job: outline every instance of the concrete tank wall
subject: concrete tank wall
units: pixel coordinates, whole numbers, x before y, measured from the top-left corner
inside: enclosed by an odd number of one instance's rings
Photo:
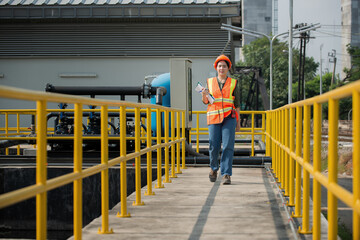
[[[63,239],[72,235],[73,227],[73,184],[69,184],[48,192],[47,196],[48,204],[48,218],[48,238]],[[35,234],[36,226],[36,199],[32,198],[0,210],[0,238],[18,237],[21,232],[24,236],[19,237],[26,238],[36,238]],[[83,179],[83,226],[85,226],[94,219],[101,215],[101,173]],[[0,194],[15,190],[30,185],[35,184],[36,175],[36,169],[33,167],[10,167],[8,168],[0,168]],[[109,209],[113,208],[120,200],[120,172],[119,168],[111,168],[109,171]],[[48,167],[48,179],[70,173],[73,171],[71,167]],[[127,193],[129,195],[135,191],[135,172],[134,168],[127,168]],[[141,170],[141,178],[142,186],[146,186],[147,172],[146,167]],[[153,168],[153,180],[156,180],[156,168]],[[51,236],[56,233],[56,236]]]

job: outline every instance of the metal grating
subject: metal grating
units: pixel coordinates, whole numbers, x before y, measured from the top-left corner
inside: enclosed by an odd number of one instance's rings
[[[215,56],[221,53],[228,40],[228,34],[220,29],[219,23],[130,23],[121,24],[38,24],[30,25],[26,24],[22,25],[0,25],[0,57],[45,56],[74,56],[79,57],[84,56]],[[230,54],[230,49],[226,49],[225,54]]]

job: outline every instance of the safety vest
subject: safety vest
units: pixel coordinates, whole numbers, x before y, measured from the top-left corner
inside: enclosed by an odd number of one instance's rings
[[[234,102],[235,96],[234,98],[233,93],[237,83],[237,80],[228,77],[221,91],[216,77],[207,79],[208,88],[210,93],[212,94],[215,99],[213,103],[208,105],[207,112],[207,125],[213,124],[217,124],[223,122],[224,118],[225,118],[231,114],[233,110],[235,110]],[[236,118],[238,117],[236,113]]]

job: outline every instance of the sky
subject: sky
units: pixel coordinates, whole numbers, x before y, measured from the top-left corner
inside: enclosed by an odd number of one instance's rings
[[[307,23],[308,25],[314,23],[319,23],[323,26],[315,31],[311,32],[311,37],[315,37],[315,39],[310,39],[310,43],[307,43],[306,54],[307,57],[312,56],[316,62],[320,62],[320,47],[323,43],[322,54],[322,60],[323,58],[322,66],[323,74],[327,70],[331,72],[333,71],[333,63],[330,63],[328,55],[333,49],[336,50],[336,56],[337,60],[336,69],[336,73],[340,73],[342,69],[341,63],[345,53],[342,52],[341,47],[341,0],[293,0],[293,25],[300,23]],[[289,28],[289,0],[278,0],[278,33],[286,32]],[[294,47],[299,48],[300,44],[299,39],[294,39],[293,41]],[[318,68],[318,74],[320,73]]]

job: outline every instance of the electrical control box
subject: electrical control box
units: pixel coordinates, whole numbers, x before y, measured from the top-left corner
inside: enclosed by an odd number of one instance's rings
[[[185,128],[189,130],[192,126],[192,63],[190,59],[184,58],[171,58],[170,61],[170,81],[171,103],[171,107],[185,110]]]

